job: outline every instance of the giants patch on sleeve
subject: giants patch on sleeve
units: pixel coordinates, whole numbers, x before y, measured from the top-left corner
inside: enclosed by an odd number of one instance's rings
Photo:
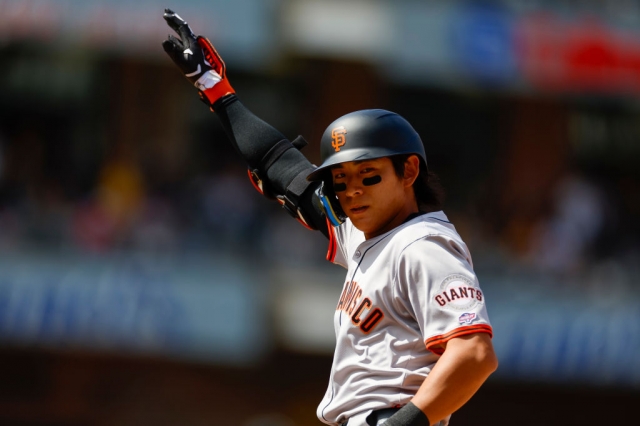
[[[456,311],[465,312],[472,311],[480,305],[484,304],[484,299],[482,291],[478,288],[474,281],[465,276],[458,274],[454,274],[445,278],[441,284],[439,289],[434,297],[434,301],[440,307]]]

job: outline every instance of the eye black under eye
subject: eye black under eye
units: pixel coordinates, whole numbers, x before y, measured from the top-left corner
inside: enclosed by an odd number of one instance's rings
[[[376,176],[368,177],[363,179],[363,185],[368,186],[372,186],[377,184],[381,182],[382,179],[380,175],[374,175]]]

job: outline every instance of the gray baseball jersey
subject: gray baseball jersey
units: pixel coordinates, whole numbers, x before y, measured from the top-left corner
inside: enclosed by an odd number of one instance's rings
[[[477,332],[492,333],[484,298],[474,271],[471,256],[466,245],[442,211],[417,216],[389,232],[369,240],[348,221],[333,229],[327,259],[349,270],[334,316],[336,346],[328,389],[317,410],[318,419],[330,425],[338,425],[348,419],[348,426],[367,426],[365,419],[372,410],[401,406],[410,401],[443,352],[443,344],[453,338]],[[448,424],[448,418],[440,424]]]

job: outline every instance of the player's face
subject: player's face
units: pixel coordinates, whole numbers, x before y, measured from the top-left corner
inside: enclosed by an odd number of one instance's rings
[[[400,225],[410,214],[418,211],[417,205],[412,187],[419,170],[419,159],[415,156],[410,156],[405,165],[405,177],[400,177],[396,175],[391,159],[384,157],[379,159],[341,163],[332,168],[333,183],[336,194],[342,208],[355,227],[362,231],[367,239],[383,234]]]

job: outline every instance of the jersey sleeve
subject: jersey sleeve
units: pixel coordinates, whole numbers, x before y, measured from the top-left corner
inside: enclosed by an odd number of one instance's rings
[[[464,243],[444,236],[430,236],[418,240],[406,247],[399,258],[396,285],[398,309],[408,311],[416,320],[427,349],[437,354],[443,354],[445,343],[454,338],[475,333],[487,333],[492,336],[492,329],[487,312],[484,294],[481,289],[476,275],[472,268],[471,259]]]

